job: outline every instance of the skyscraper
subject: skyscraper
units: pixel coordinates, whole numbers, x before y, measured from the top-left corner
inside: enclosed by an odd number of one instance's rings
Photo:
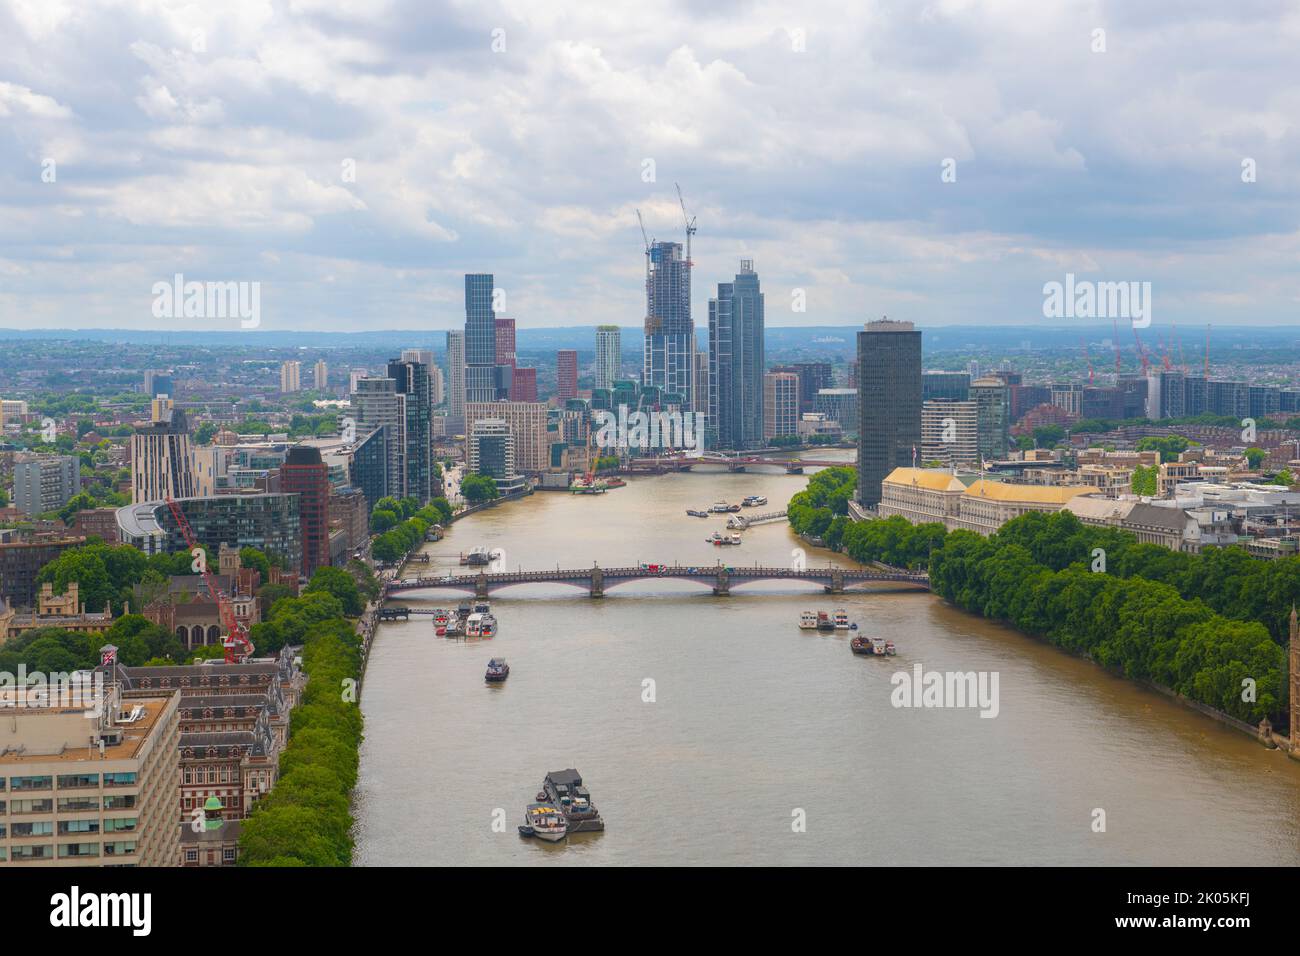
[[[713,436],[715,447],[734,449],[761,447],[764,442],[763,406],[764,342],[764,298],[751,260],[745,259],[733,282],[719,284],[717,297],[709,301],[709,411],[705,434]]]
[[[318,448],[297,444],[288,450],[285,461],[281,467],[281,488],[284,493],[293,493],[299,496],[298,506],[301,538],[301,575],[309,578],[318,567],[328,565],[330,560],[329,533],[329,503],[330,485],[327,467]]]
[[[516,322],[514,318],[498,317],[494,319],[495,333],[495,364],[500,365],[507,365],[514,366],[516,362]]]
[[[138,426],[131,438],[132,480],[132,504],[162,500],[169,496],[176,499],[196,495],[196,486],[193,473],[192,447],[185,413],[165,399],[157,399],[154,403],[153,419],[149,424]]]
[[[788,372],[776,372],[764,374],[764,436],[766,440],[797,435],[799,416],[799,375]]]
[[[513,367],[512,372],[512,384],[510,392],[510,400],[518,402],[538,402],[537,375],[537,369],[533,367]]]
[[[1009,448],[1009,421],[1010,387],[1000,378],[990,376],[974,380],[970,389],[971,399],[976,402],[978,413],[978,448],[981,459],[991,461],[1002,460],[1007,457]],[[1070,402],[1074,407],[1070,410],[1077,414],[1081,409],[1083,392],[1081,388],[1069,390]]]
[[[577,396],[577,379],[578,371],[577,352],[573,350],[558,350],[557,355],[557,397],[562,402]]]
[[[314,366],[314,375],[313,386],[315,390],[323,392],[327,389],[328,381],[328,365],[323,359],[317,361]]]
[[[466,374],[465,347],[465,333],[461,331],[447,331],[448,377],[447,381],[448,395],[447,432],[451,435],[463,433],[465,428]]]
[[[621,328],[615,325],[599,325],[596,330],[595,371],[595,387],[607,389],[612,387],[614,381],[618,378],[621,365]]]
[[[282,363],[280,371],[280,391],[285,394],[301,391],[301,362],[297,360],[289,360]]]
[[[683,256],[682,244],[670,242],[654,242],[648,250],[647,277],[647,310],[644,327],[644,348],[643,385],[660,388],[664,393],[680,394],[689,406],[692,392],[693,364],[695,348],[691,306],[690,262]]]
[[[418,361],[390,360],[387,367],[389,377],[395,381],[397,393],[406,397],[405,405],[406,445],[405,458],[406,474],[406,494],[414,497],[423,504],[432,498],[435,492],[432,470],[431,404],[430,400],[428,366]]]
[[[915,455],[919,455],[921,440],[922,383],[921,378],[921,333],[914,330],[912,322],[882,320],[868,323],[857,335],[859,420],[858,473],[858,502],[873,509],[880,503],[883,479],[895,468],[911,466]]]
[[[374,377],[360,379],[351,397],[358,434],[382,427],[385,452],[387,489],[390,496],[399,499],[407,495],[407,472],[405,456],[407,449],[405,395],[398,393],[395,379]]]
[[[466,318],[464,344],[465,354],[465,402],[488,402],[497,399],[496,325],[493,310],[493,274],[465,274],[465,300]]]

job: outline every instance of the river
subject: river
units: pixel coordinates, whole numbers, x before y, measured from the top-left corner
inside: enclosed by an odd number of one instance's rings
[[[650,581],[620,585],[598,600],[564,585],[523,585],[492,596],[500,633],[489,641],[436,639],[428,616],[380,625],[360,700],[367,724],[354,803],[357,865],[1134,864],[1293,865],[1300,861],[1300,765],[1199,714],[1013,630],[957,610],[928,593],[852,593],[840,596],[748,583],[722,598],[690,583]],[[807,479],[767,469],[749,474],[706,473],[641,477],[601,497],[544,492],[458,521],[443,541],[426,546],[437,569],[457,570],[459,553],[479,545],[503,549],[509,568],[612,566],[636,562],[788,566],[799,542],[784,522],[748,530],[740,547],[716,549],[703,539],[724,522],[686,517],[685,510],[758,493],[779,510]],[[548,770],[578,768],[608,828],[552,845],[519,837],[516,827]],[[890,676],[919,662],[927,670],[997,672],[999,714],[987,720],[977,710],[895,708]],[[894,639],[899,656],[880,660],[852,656],[847,636],[798,630],[800,609],[845,607],[866,632]],[[507,657],[512,675],[504,685],[485,685],[483,671],[491,656]],[[447,606],[462,596],[432,591],[411,597],[412,606]],[[808,564],[852,562],[808,548]]]

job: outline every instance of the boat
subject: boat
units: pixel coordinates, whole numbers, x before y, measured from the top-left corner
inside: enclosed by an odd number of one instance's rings
[[[436,636],[445,636],[450,620],[450,613],[444,609],[435,609],[433,621]]]
[[[495,617],[489,613],[485,613],[481,615],[480,630],[480,636],[485,637],[491,637],[496,633],[497,626]]]
[[[480,601],[474,604],[472,608],[473,613],[484,614],[488,614],[490,611],[490,603]]]
[[[834,628],[838,630],[843,629],[849,629],[850,623],[846,609],[836,609],[833,613]]]
[[[547,774],[542,785],[548,799],[560,807],[568,827],[568,833],[604,831],[604,822],[584,785],[577,769],[569,768],[561,771],[554,771]]]
[[[708,508],[708,513],[714,513],[725,514],[730,510],[730,506],[726,502],[720,501],[715,503]]]
[[[482,627],[483,615],[480,613],[472,613],[466,618],[464,630],[464,634],[467,638],[482,637]]]
[[[854,636],[849,643],[852,651],[855,655],[883,657],[896,655],[896,648],[892,641],[876,637]]]
[[[469,552],[460,556],[460,564],[472,566],[482,566],[490,564],[492,559],[491,555],[487,549],[483,547],[476,547]]]
[[[491,658],[488,664],[485,676],[485,681],[491,683],[498,683],[503,682],[508,678],[510,670],[508,663],[502,658]]]
[[[525,812],[525,825],[519,828],[522,835],[535,837],[548,842],[557,842],[564,839],[567,835],[569,827],[564,814],[559,807],[549,802],[527,804]]]
[[[798,625],[800,629],[811,630],[817,629],[817,613],[814,611],[803,611],[800,616]]]
[[[754,507],[768,504],[767,497],[760,495],[750,495],[742,500],[742,504],[746,507]]]
[[[692,509],[688,509],[686,512],[688,516],[704,518],[708,518],[708,513],[705,511],[696,510]]]
[[[716,546],[729,545],[740,545],[742,542],[741,536],[735,534],[725,535],[715,531],[710,537],[705,539],[707,543],[710,543]]]
[[[817,629],[820,631],[830,631],[835,629],[834,623],[830,616],[825,612],[818,611],[817,614]]]

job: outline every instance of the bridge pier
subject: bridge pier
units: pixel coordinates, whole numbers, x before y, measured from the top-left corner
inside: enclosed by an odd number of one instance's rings
[[[825,586],[825,592],[832,594],[840,594],[844,592],[844,575],[842,571],[836,571],[832,573],[831,585]]]
[[[487,578],[486,573],[480,572],[476,578],[475,583],[475,598],[481,600],[487,600],[489,596]]]
[[[591,576],[590,597],[595,598],[600,598],[604,596],[603,577],[603,571],[597,567],[593,569]]]
[[[724,569],[719,568],[717,575],[716,585],[713,589],[713,594],[719,596],[729,596],[730,592],[730,578],[728,572]]]

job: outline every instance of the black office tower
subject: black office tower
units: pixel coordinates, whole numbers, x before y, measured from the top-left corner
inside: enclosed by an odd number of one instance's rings
[[[897,467],[911,466],[920,449],[922,393],[921,336],[911,322],[884,320],[867,323],[864,330],[858,332],[858,393],[859,405],[858,502],[874,509],[881,500],[882,481]]]

